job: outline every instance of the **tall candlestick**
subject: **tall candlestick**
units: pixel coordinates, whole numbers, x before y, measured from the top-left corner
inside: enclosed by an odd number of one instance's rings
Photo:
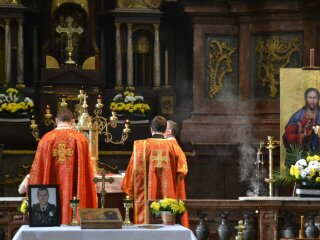
[[[312,47],[310,50],[310,67],[314,67],[314,50]]]
[[[168,50],[165,50],[165,86],[169,86],[168,77],[169,79],[168,72]]]
[[[301,220],[300,226],[301,224],[299,234],[299,238],[304,238],[304,215],[301,215],[300,222]]]

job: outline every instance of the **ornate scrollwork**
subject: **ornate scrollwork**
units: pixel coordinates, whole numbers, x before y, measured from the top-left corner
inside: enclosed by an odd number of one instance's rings
[[[236,48],[228,47],[226,42],[222,42],[222,43],[217,40],[213,39],[214,40],[211,40],[209,44],[210,48],[209,53],[209,59],[207,67],[209,71],[210,82],[209,97],[213,98],[215,94],[221,91],[223,87],[223,79],[226,73],[228,73],[233,72],[231,55],[238,49]]]
[[[118,2],[118,8],[140,8],[155,9],[159,8],[161,3],[161,0],[117,0]]]
[[[277,95],[278,91],[279,79],[279,69],[287,66],[290,62],[292,54],[299,51],[300,41],[297,37],[293,37],[287,41],[282,40],[276,36],[272,36],[265,41],[261,38],[257,38],[256,52],[259,56],[258,65],[258,78],[262,83],[263,88],[268,84],[270,89],[269,96],[273,98]]]

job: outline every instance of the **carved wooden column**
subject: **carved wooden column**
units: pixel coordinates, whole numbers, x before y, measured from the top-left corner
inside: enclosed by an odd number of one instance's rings
[[[154,89],[156,89],[160,88],[161,84],[160,79],[160,52],[159,35],[159,24],[154,24]]]
[[[132,39],[132,24],[127,24],[128,28],[127,35],[127,85],[129,86],[133,86],[133,56]]]
[[[10,23],[10,19],[4,19],[5,23],[5,61],[6,65],[5,66],[5,83],[8,84],[11,80],[11,34]]]
[[[267,240],[274,239],[274,240],[278,239],[278,221],[279,203],[274,207],[269,206],[265,207],[261,206],[260,208],[259,223],[259,235],[260,235],[259,239],[262,240]],[[267,203],[270,204],[271,206],[271,203]]]
[[[32,57],[33,55],[32,62],[33,62],[32,77],[33,81],[36,82],[39,80],[38,77],[39,62],[38,49],[38,30],[37,26],[33,26],[32,29],[32,35],[33,33],[32,41],[33,39],[32,46]]]
[[[116,69],[116,83],[115,88],[118,89],[122,89],[122,63],[121,46],[121,41],[120,30],[121,24],[119,23],[115,23],[116,31],[116,57],[115,61]]]
[[[24,84],[24,60],[23,62],[24,57],[23,50],[24,50],[23,39],[23,19],[19,19],[17,20],[18,24],[18,44],[17,49],[18,47],[17,56],[17,84],[23,86]]]

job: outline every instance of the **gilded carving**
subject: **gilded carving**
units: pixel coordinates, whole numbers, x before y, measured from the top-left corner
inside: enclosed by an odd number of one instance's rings
[[[88,6],[88,0],[53,0],[52,3],[52,12],[53,12],[59,7],[60,7],[61,4],[68,3],[72,3],[80,5],[86,12],[87,14],[89,13]]]
[[[237,49],[238,48],[233,48],[228,46],[226,42],[219,42],[218,40],[214,39],[212,41],[211,39],[209,46],[210,46],[208,63],[207,67],[209,71],[210,84],[209,95],[210,98],[213,98],[216,93],[220,92],[223,88],[223,79],[226,73],[229,73],[233,71],[232,64],[232,60],[231,56]]]
[[[258,78],[262,83],[262,87],[268,85],[270,91],[269,96],[273,98],[278,94],[279,76],[280,68],[286,67],[291,61],[292,54],[299,51],[300,41],[297,37],[293,37],[287,41],[282,40],[276,36],[272,36],[265,41],[261,38],[257,38],[256,52],[258,55]]]
[[[134,8],[139,9],[143,8],[144,9],[157,9],[160,7],[161,1],[162,0],[117,0],[117,7],[120,8]]]

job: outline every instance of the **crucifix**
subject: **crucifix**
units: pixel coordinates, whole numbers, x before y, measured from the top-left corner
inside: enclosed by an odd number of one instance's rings
[[[68,16],[66,20],[67,24],[67,27],[61,27],[60,25],[56,28],[56,32],[60,34],[62,33],[66,33],[67,35],[67,44],[66,51],[68,56],[68,60],[64,63],[69,64],[75,64],[75,62],[76,61],[72,60],[72,55],[73,49],[74,51],[72,37],[74,33],[76,33],[80,36],[83,32],[83,28],[79,26],[76,28],[71,26],[74,21],[72,17]]]
[[[107,170],[103,169],[101,171],[101,179],[98,177],[94,177],[93,182],[96,183],[101,182],[102,186],[100,194],[101,194],[101,208],[104,208],[105,202],[105,198],[106,192],[105,187],[105,183],[108,182],[111,184],[115,181],[114,180],[112,177],[106,179],[105,177],[106,173],[106,171]]]

